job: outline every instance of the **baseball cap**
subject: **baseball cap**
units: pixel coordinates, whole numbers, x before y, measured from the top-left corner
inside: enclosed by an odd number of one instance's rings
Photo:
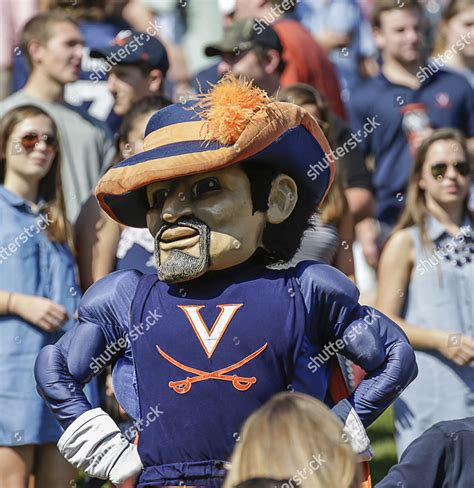
[[[225,29],[223,39],[219,42],[211,44],[205,47],[205,52],[206,56],[215,56],[224,53],[230,53],[238,51],[245,51],[253,48],[259,46],[270,48],[282,52],[283,48],[279,38],[274,29],[270,25],[262,27],[256,20],[250,19],[238,19],[231,26]]]
[[[169,62],[166,50],[162,43],[156,38],[144,32],[140,32],[129,30],[121,30],[113,40],[111,46],[104,48],[91,49],[90,54],[91,58],[102,58],[107,61],[112,60],[116,64],[128,65],[133,64],[143,64],[148,66],[152,69],[159,69],[165,75],[169,67]]]

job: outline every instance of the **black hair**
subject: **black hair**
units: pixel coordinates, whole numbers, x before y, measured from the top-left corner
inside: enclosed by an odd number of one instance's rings
[[[266,224],[262,238],[264,249],[264,255],[266,264],[289,261],[294,255],[298,249],[304,232],[310,226],[309,220],[316,210],[314,202],[309,190],[305,185],[299,183],[292,175],[287,175],[295,179],[298,189],[298,196],[296,206],[288,218],[279,224]],[[281,173],[278,169],[262,163],[244,163],[242,167],[250,182],[253,212],[260,211],[265,212],[268,208],[268,200],[273,180]]]

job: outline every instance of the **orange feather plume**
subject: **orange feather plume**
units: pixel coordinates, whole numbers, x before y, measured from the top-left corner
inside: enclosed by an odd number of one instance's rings
[[[238,79],[232,74],[228,73],[207,93],[201,93],[197,95],[198,101],[196,106],[203,111],[198,113],[207,123],[205,141],[216,140],[226,145],[234,144],[250,122],[255,113],[266,108],[267,104],[272,100],[265,91],[255,86],[249,81]]]

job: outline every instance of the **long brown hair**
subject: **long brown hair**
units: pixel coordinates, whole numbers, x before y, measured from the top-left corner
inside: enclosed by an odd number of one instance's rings
[[[311,396],[299,393],[282,392],[276,395],[248,418],[245,422],[232,455],[230,469],[223,488],[233,488],[244,481],[255,478],[271,478],[288,481],[291,486],[293,481],[303,488],[352,488],[357,486],[358,474],[354,455],[350,446],[344,439],[342,426],[332,412],[322,402]],[[303,480],[293,480],[299,470],[306,469],[308,465],[311,475]],[[313,469],[312,460],[319,457],[321,464]]]
[[[422,141],[417,151],[407,189],[407,194],[405,207],[392,233],[405,228],[410,227],[415,225],[419,227],[424,242],[429,243],[426,233],[425,224],[425,219],[428,213],[426,205],[425,193],[419,184],[424,163],[429,149],[433,143],[442,140],[450,140],[458,142],[469,162],[470,158],[465,138],[459,130],[452,128],[442,128],[433,131],[427,138]],[[465,204],[465,208],[468,212],[468,200],[466,197]]]
[[[334,124],[334,115],[332,115],[329,107],[323,95],[312,86],[302,83],[297,83],[283,88],[278,95],[278,100],[293,103],[299,106],[310,104],[314,105],[317,109],[319,116],[316,120],[320,126],[331,147],[337,145],[333,128]],[[343,169],[337,164],[333,183],[324,201],[320,207],[320,220],[322,224],[334,223],[339,224],[342,219],[348,212],[348,204],[344,192],[345,183]]]
[[[47,214],[52,223],[46,227],[45,232],[50,242],[67,243],[71,250],[73,250],[73,242],[66,216],[64,197],[62,189],[60,163],[61,157],[59,145],[49,171],[40,181],[38,187],[38,199],[44,200],[44,204],[41,209],[42,213]],[[8,161],[7,150],[6,151],[8,141],[13,131],[18,124],[26,119],[42,115],[48,117],[51,121],[55,137],[59,144],[59,139],[57,127],[51,116],[39,107],[31,105],[24,105],[12,109],[5,114],[0,123],[0,183],[4,183]]]

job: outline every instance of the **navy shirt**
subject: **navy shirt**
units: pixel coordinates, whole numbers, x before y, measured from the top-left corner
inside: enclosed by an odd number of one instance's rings
[[[191,84],[194,90],[199,93],[201,90],[207,92],[211,88],[210,84],[214,84],[218,82],[220,78],[218,67],[219,63],[216,63],[204,69],[195,74],[195,75],[191,81]]]
[[[420,103],[424,104],[432,128],[451,127],[459,128],[468,137],[474,136],[474,92],[465,79],[454,73],[440,70],[425,80],[417,90],[404,86],[393,84],[382,73],[362,84],[351,99],[350,114],[354,132],[360,131],[359,136],[361,141],[359,146],[365,156],[373,155],[375,159],[375,167],[373,179],[377,204],[377,218],[391,225],[394,224],[404,203],[404,197],[412,163],[412,158],[407,138],[402,127],[403,116],[402,109],[409,104]],[[368,124],[370,120],[379,125],[371,130]],[[364,136],[364,126],[372,131]]]
[[[445,421],[437,423],[409,445],[402,455],[400,462],[391,469],[388,474],[375,488],[389,488],[393,487],[414,488],[474,488],[474,464],[473,460],[474,446],[474,416],[461,420]]]

